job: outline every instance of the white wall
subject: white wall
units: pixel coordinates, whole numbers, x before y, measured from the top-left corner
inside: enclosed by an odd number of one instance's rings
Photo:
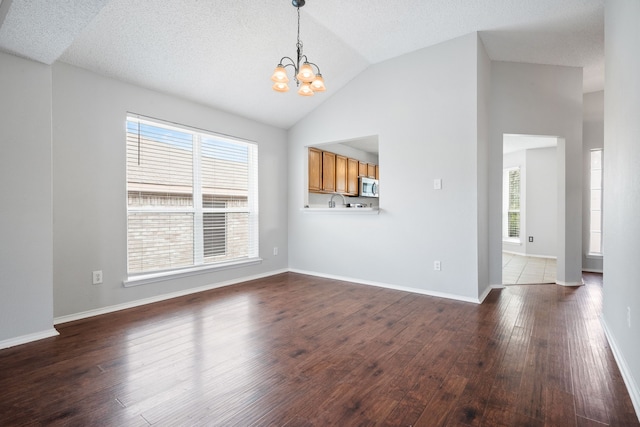
[[[489,184],[490,168],[490,114],[491,78],[491,61],[485,50],[480,38],[478,36],[477,41],[477,158],[477,200],[478,208],[477,212],[478,222],[477,262],[478,268],[478,294],[482,300],[490,289],[489,260],[490,253],[489,248],[490,237],[489,232],[489,194],[490,188]]]
[[[590,223],[590,150],[604,147],[604,90],[583,95],[583,102],[583,184],[583,240],[582,263],[583,269],[593,271],[602,271],[603,266],[603,262],[602,258],[588,256],[589,247]]]
[[[526,232],[523,236],[527,255],[532,256],[555,257],[557,252],[557,216],[558,211],[557,184],[557,147],[551,147],[527,150],[526,160],[527,164],[526,171],[527,176],[526,183]],[[529,236],[534,238],[533,242],[528,241]]]
[[[292,269],[360,280],[464,299],[477,300],[480,288],[478,266],[478,98],[477,93],[478,41],[475,33],[415,52],[370,67],[289,131],[289,225],[289,264]],[[380,214],[374,216],[312,214],[301,211],[304,201],[306,146],[327,142],[357,138],[369,135],[378,135],[381,173]],[[433,190],[433,178],[443,179],[443,190]],[[441,261],[442,271],[433,271],[433,260]],[[405,78],[409,69],[421,78]]]
[[[605,32],[606,70],[604,114],[605,119],[604,136],[604,248],[606,255],[604,262],[604,294],[603,317],[614,352],[638,414],[640,414],[640,290],[639,280],[640,276],[640,223],[639,219],[640,205],[640,183],[638,166],[640,162],[640,84],[640,31],[638,25],[640,18],[640,2],[636,0],[613,0],[605,3]],[[627,318],[630,309],[630,327]]]
[[[52,218],[51,161],[51,80],[50,67],[0,52],[0,138],[2,149],[0,162],[0,348],[56,334],[53,328],[52,278]]]
[[[110,79],[61,63],[53,65],[53,168],[54,264],[53,275],[55,316],[59,317],[102,308],[250,276],[287,268],[287,152],[285,131],[191,102]],[[259,148],[260,256],[264,259],[260,265],[222,271],[127,288],[121,284],[126,275],[126,194],[125,171],[125,118],[127,111],[255,141]],[[91,285],[92,270],[103,270],[104,284]],[[279,247],[279,256],[273,256],[273,246]]]
[[[582,68],[502,62],[492,62],[491,99],[491,118],[490,219],[490,278],[492,285],[501,283],[502,138],[505,133],[512,134],[557,136],[565,139],[558,144],[558,158],[564,161],[566,177],[557,177],[563,184],[562,192],[558,192],[565,205],[558,209],[562,216],[558,220],[558,282],[566,284],[581,284],[582,212]]]

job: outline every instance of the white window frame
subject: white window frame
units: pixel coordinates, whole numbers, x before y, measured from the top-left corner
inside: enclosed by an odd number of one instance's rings
[[[193,135],[193,206],[181,208],[169,207],[164,210],[155,207],[141,208],[137,207],[131,208],[127,202],[127,219],[130,213],[141,212],[174,212],[190,213],[194,214],[193,245],[193,265],[177,268],[137,273],[129,272],[129,247],[127,243],[127,276],[123,282],[124,287],[132,286],[206,273],[215,270],[220,270],[258,264],[263,260],[259,257],[258,198],[258,148],[255,142],[216,133],[130,113],[127,116],[127,122],[133,121]],[[201,179],[201,141],[206,138],[245,146],[248,150],[248,164],[247,207],[215,207],[209,208],[203,207],[203,203]],[[204,246],[203,223],[204,213],[225,213],[225,223],[228,213],[247,213],[249,218],[248,223],[249,246],[247,256],[243,258],[219,262],[212,260],[215,256],[204,258]],[[228,228],[225,232],[225,240],[228,240],[229,232]],[[127,188],[127,199],[130,194]],[[130,233],[127,232],[127,241]]]
[[[603,206],[604,156],[604,152],[602,148],[590,150],[589,165],[590,172],[589,179],[589,200],[590,204],[589,209],[589,243],[587,256],[593,258],[599,258],[603,257],[603,241],[602,237],[603,225],[603,214],[602,216]],[[599,243],[600,251],[598,252],[593,250],[593,244],[592,240],[595,234],[599,235]],[[593,168],[593,157],[595,153],[599,153],[600,157],[600,168]],[[593,191],[599,192],[599,204],[593,207]],[[599,221],[594,220],[594,212],[598,212]],[[594,181],[594,174],[596,171],[600,176]]]

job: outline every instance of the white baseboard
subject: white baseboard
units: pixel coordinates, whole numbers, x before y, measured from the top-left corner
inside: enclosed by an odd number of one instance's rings
[[[556,281],[555,283],[558,285],[569,287],[573,287],[582,286],[585,284],[582,281],[578,282],[572,282]]]
[[[631,373],[631,371],[610,330],[604,318],[600,316],[601,323],[615,359],[619,368],[636,413],[636,415],[640,422],[640,390]]]
[[[506,250],[502,250],[502,252],[508,254],[534,258],[553,259],[557,259],[557,256],[544,255],[532,254],[521,252],[512,251]]]
[[[488,286],[479,297],[479,303],[481,304],[486,298],[489,294],[494,288],[493,286]]]
[[[109,313],[153,303],[200,292],[228,286],[244,282],[258,279],[288,272],[288,269],[283,269],[256,275],[243,277],[223,282],[216,283],[200,287],[187,289],[179,291],[124,303],[100,308],[54,318],[54,324],[59,324],[73,321]]]
[[[502,285],[492,285],[486,288],[479,298],[470,298],[457,295],[402,286],[379,282],[358,279],[303,270],[293,269],[282,269],[257,275],[244,277],[227,281],[204,286],[151,297],[120,304],[100,308],[58,317],[54,318],[54,325],[60,324],[140,306],[200,292],[214,289],[271,276],[287,272],[291,272],[319,277],[397,290],[421,294],[430,296],[480,304],[488,295],[492,289],[499,289],[505,287]]]
[[[478,304],[481,304],[481,299],[465,297],[453,294],[443,293],[434,291],[430,291],[409,287],[401,286],[385,283],[359,279],[310,271],[295,269],[289,269],[290,272],[325,278],[330,279],[366,285],[402,291],[420,294],[430,296],[449,299]],[[485,292],[488,294],[489,289]]]
[[[39,340],[41,339],[53,337],[59,335],[58,331],[54,328],[52,328],[47,330],[30,334],[24,335],[1,341],[0,342],[0,349],[3,349]]]

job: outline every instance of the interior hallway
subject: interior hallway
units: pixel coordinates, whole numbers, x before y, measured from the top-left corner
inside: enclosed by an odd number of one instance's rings
[[[502,284],[506,285],[511,284],[529,284],[552,283],[556,283],[556,259],[523,256],[509,253],[502,252]]]

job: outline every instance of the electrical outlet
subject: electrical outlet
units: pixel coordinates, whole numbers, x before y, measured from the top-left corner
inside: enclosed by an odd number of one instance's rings
[[[276,256],[278,255],[278,247],[273,247],[273,255]]]
[[[434,261],[434,270],[437,271],[441,271],[441,262],[439,261]]]
[[[92,276],[92,282],[94,285],[101,284],[103,281],[103,275],[102,270],[97,270],[99,271],[93,271]]]
[[[528,239],[529,242],[533,242],[534,240],[533,236],[529,236]]]
[[[434,189],[437,190],[441,190],[442,188],[442,179],[434,179],[433,184]]]
[[[630,307],[627,307],[627,318],[628,328],[631,328],[631,311]]]

